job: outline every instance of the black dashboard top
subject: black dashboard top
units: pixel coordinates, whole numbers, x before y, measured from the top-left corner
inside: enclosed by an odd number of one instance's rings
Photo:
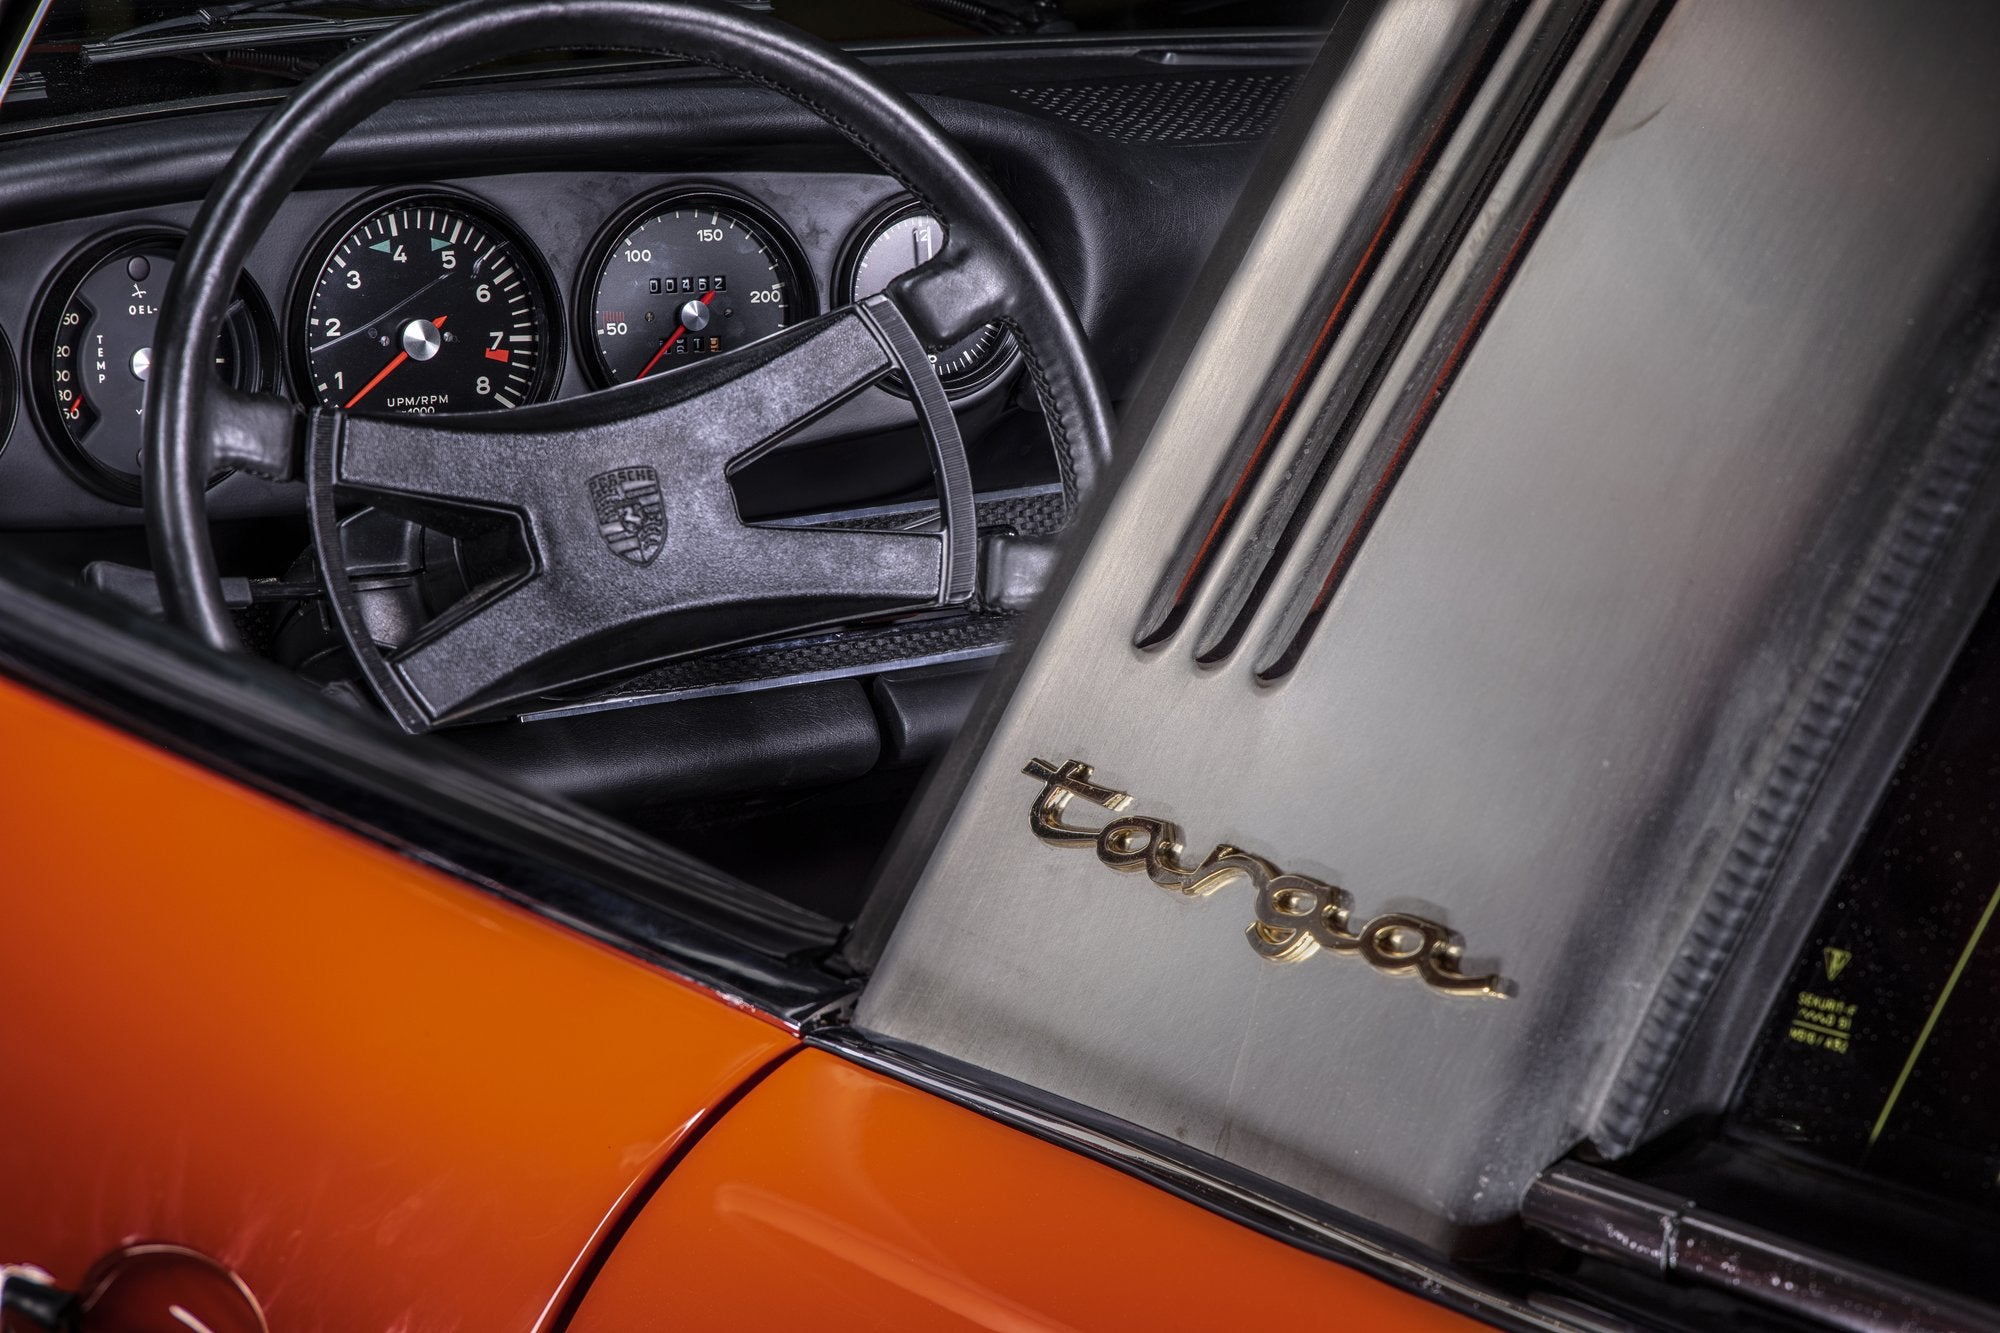
[[[246,267],[244,305],[255,312],[234,355],[303,402],[315,395],[301,292],[322,276],[342,225],[416,198],[455,197],[516,238],[547,276],[547,396],[587,393],[605,378],[590,296],[615,228],[646,202],[691,195],[737,201],[797,271],[790,298],[806,314],[842,300],[864,229],[897,205],[898,187],[780,97],[690,68],[652,68],[447,87],[397,104],[336,145],[265,236]],[[1315,37],[1280,33],[903,45],[872,57],[974,152],[1035,231],[1077,307],[1114,397],[1126,393],[1214,238]],[[208,181],[272,98],[248,94],[139,116],[124,111],[0,133],[0,333],[13,343],[0,408],[17,416],[0,454],[0,530],[136,525],[136,483],[119,480],[126,441],[78,446],[58,362],[116,344],[90,366],[94,375],[143,371],[143,329],[84,348],[61,338],[65,318],[96,337],[102,298],[71,306],[94,261],[130,263],[133,238],[151,237],[150,265],[171,264],[171,239],[190,225]],[[906,500],[923,478],[907,404],[880,390],[812,427],[748,505],[775,515]],[[1020,410],[1010,374],[988,376],[957,399],[982,492],[1033,488],[1051,476],[1005,421]],[[222,519],[295,510],[286,488],[240,476],[221,480],[210,499]],[[386,327],[381,360],[398,351]]]

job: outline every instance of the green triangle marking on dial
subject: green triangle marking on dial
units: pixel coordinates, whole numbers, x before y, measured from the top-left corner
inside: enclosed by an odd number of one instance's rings
[[[391,252],[392,246],[389,240],[385,239],[372,244],[367,248],[385,253]]]
[[[432,251],[448,248],[451,242],[441,237],[434,236],[430,238],[430,247]]]

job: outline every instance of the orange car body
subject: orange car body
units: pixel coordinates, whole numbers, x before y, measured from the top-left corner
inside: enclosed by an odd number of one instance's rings
[[[788,1027],[25,689],[0,681],[0,733],[10,738],[0,797],[10,919],[0,938],[1,1056],[10,1072],[8,1133],[0,1138],[0,1252],[74,1282],[99,1255],[136,1239],[175,1241],[217,1256],[247,1280],[275,1327],[397,1330],[727,1328],[1222,1328],[1246,1323],[1416,1331],[1473,1326],[1459,1316],[1356,1271],[1267,1237],[1100,1164],[813,1049]],[[115,835],[73,794],[87,786],[128,813]]]

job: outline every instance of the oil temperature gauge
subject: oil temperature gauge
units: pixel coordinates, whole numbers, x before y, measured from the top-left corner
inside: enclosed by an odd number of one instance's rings
[[[113,237],[80,251],[64,268],[43,299],[29,358],[31,399],[58,460],[80,482],[104,497],[126,504],[139,504],[140,446],[156,326],[164,295],[175,268],[180,239],[169,232]],[[217,374],[226,383],[238,389],[268,391],[276,388],[272,322],[266,305],[245,277],[228,311],[213,352]]]
[[[942,225],[916,200],[904,198],[878,210],[857,232],[838,273],[836,298],[848,302],[862,300],[884,290],[890,282],[935,257],[943,247],[945,235]],[[958,395],[989,382],[1014,362],[1014,342],[999,326],[988,324],[929,356],[947,391]],[[885,387],[898,387],[899,377],[885,382]]]

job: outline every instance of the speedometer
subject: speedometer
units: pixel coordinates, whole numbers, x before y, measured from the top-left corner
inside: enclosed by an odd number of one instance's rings
[[[779,226],[747,202],[728,195],[676,194],[644,204],[616,223],[596,247],[583,289],[587,355],[597,379],[607,385],[629,382],[704,357],[724,353],[775,333],[809,311],[798,286],[792,249]]]
[[[322,404],[361,413],[418,415],[507,409],[543,398],[554,387],[562,342],[554,327],[555,307],[540,259],[527,241],[474,202],[455,195],[424,195],[370,205],[343,220],[321,240],[296,297],[293,338],[303,386]]]

